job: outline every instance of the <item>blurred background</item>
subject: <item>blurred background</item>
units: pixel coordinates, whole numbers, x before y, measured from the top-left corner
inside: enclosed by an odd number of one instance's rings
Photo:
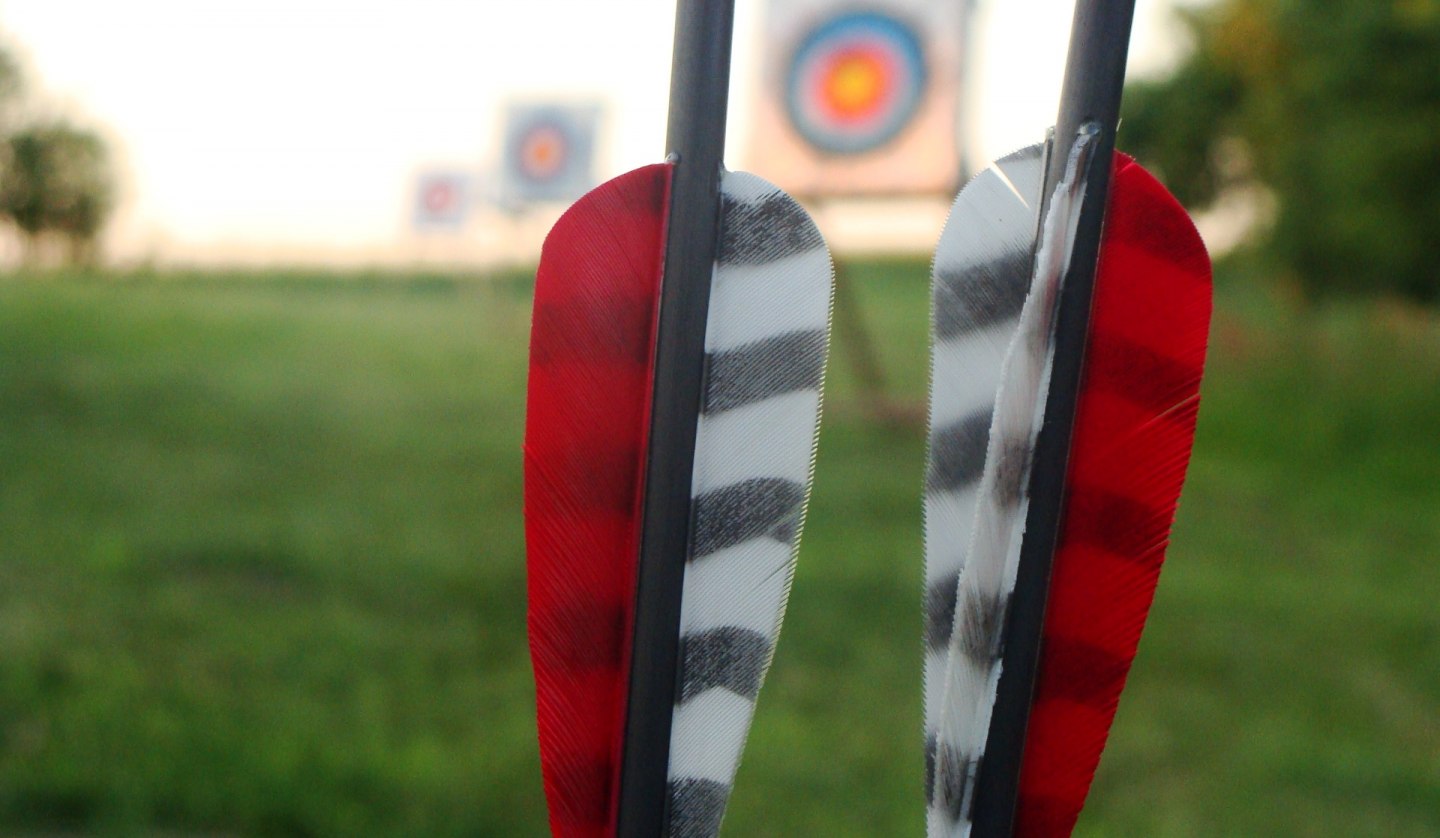
[[[542,235],[568,202],[595,183],[662,156],[674,8],[665,0],[535,0],[522,4],[313,0],[0,0],[0,835],[540,836],[545,830],[525,626],[520,460],[531,283]],[[1440,835],[1440,212],[1440,3],[1435,0],[1139,0],[1120,145],[1158,173],[1196,215],[1216,261],[1216,315],[1193,463],[1156,604],[1078,835]],[[1042,139],[1056,109],[1072,5],[1068,0],[738,2],[728,161],[791,189],[812,209],[838,257],[841,284],[815,490],[788,619],[726,822],[727,835],[920,835],[923,829],[920,705],[920,517],[929,255],[957,185],[992,158]],[[856,13],[890,22],[836,54],[823,37],[828,23]]]

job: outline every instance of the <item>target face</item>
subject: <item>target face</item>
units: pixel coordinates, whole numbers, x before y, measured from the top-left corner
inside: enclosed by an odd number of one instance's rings
[[[434,215],[440,215],[453,212],[458,204],[458,197],[457,190],[453,184],[445,181],[438,181],[428,185],[422,196],[425,211]]]
[[[434,172],[421,175],[418,180],[414,210],[415,225],[422,228],[455,226],[463,224],[467,213],[469,193],[467,176],[457,172]]]
[[[581,196],[593,186],[594,149],[601,106],[597,103],[518,103],[509,107],[505,122],[501,178],[501,201],[510,205],[521,206],[537,202],[570,201]]]
[[[925,61],[919,37],[911,27],[895,17],[877,12],[850,12],[826,19],[802,38],[791,59],[786,86],[786,110],[793,126],[808,143],[824,151],[839,154],[857,154],[880,148],[896,137],[914,117],[923,97],[927,79]]]

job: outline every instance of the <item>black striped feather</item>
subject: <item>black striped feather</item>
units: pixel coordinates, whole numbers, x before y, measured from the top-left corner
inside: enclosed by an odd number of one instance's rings
[[[1044,148],[1038,144],[1013,153],[976,176],[958,195],[937,246],[932,273],[932,339],[930,425],[925,493],[925,726],[927,742],[927,800],[936,797],[936,742],[944,689],[947,652],[955,626],[959,580],[968,556],[980,481],[984,470],[1001,367],[1030,287]],[[952,749],[941,761],[945,780],[954,780],[958,763]]]
[[[828,252],[810,217],[793,199],[753,175],[727,172],[722,179],[721,235],[706,331],[706,377],[695,455],[692,524],[682,603],[679,693],[673,719],[669,769],[668,834],[674,838],[707,838],[718,833],[757,697],[771,659],[785,607],[809,491],[828,341],[833,272]]]
[[[927,740],[934,743],[930,756],[932,781],[927,819],[930,838],[968,836],[977,774],[984,758],[1004,642],[1003,629],[1014,586],[1028,503],[1028,487],[1035,443],[1043,417],[1053,357],[1054,307],[1068,263],[1074,235],[1074,223],[1084,196],[1083,171],[1093,135],[1083,132],[1073,147],[1067,150],[1067,173],[1051,198],[1028,280],[1029,290],[1002,355],[980,479],[960,490],[969,493],[972,518],[968,530],[943,519],[927,529],[927,577],[938,583],[956,578],[956,594],[946,605],[953,613],[947,645],[927,654]],[[983,391],[972,383],[955,384],[955,379],[970,376],[991,382],[993,354],[956,353],[953,344],[968,340],[963,335],[935,344],[932,417],[957,410],[956,402],[940,405],[941,398],[962,391],[978,397]],[[1020,196],[1012,189],[1008,197],[992,189],[973,196],[975,213],[984,223],[1001,215],[1001,207],[1010,207],[1009,246],[1018,249],[1025,216],[1014,207]],[[994,264],[989,247],[970,247],[947,258],[957,263]],[[974,290],[968,296],[1007,300],[1013,289],[986,295]],[[932,471],[948,465],[935,455],[945,450],[932,442]],[[1036,167],[1025,171],[1038,182],[1039,154],[1028,154]],[[946,292],[937,268],[937,311]],[[975,273],[978,282],[994,281],[995,274],[983,269]],[[954,568],[955,543],[964,543],[959,568]],[[956,357],[974,357],[971,366],[954,366]],[[941,476],[930,479],[931,487],[952,485]],[[958,408],[974,415],[974,404]],[[1028,221],[1035,218],[1027,203]],[[927,511],[934,492],[928,492]]]

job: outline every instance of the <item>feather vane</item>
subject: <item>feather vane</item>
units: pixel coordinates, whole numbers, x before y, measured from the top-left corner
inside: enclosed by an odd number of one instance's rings
[[[1045,147],[1037,144],[1009,155],[975,177],[958,195],[936,249],[932,272],[932,342],[929,432],[925,494],[925,627],[924,700],[927,804],[933,805],[935,755],[946,681],[947,653],[954,628],[960,574],[966,564],[1002,365],[1016,329],[1032,276],[1034,243]]]
[[[1049,388],[1055,304],[1069,261],[1079,210],[1084,200],[1087,153],[1094,133],[1083,130],[1067,153],[1067,171],[1051,199],[1034,260],[1033,278],[1001,370],[965,564],[959,575],[954,620],[947,651],[933,759],[928,823],[931,836],[968,836],[976,775],[983,756],[999,676],[1005,618],[1013,589],[1026,516],[1031,460]]]
[[[760,178],[744,173],[724,173],[721,184],[721,238],[713,277],[706,335],[706,378],[696,443],[691,537],[682,597],[680,685],[673,717],[669,773],[669,835],[673,838],[704,838],[717,834],[761,686],[772,657],[788,597],[811,480],[828,341],[833,269],[822,238],[807,214],[794,200]]]
[[[524,453],[529,638],[536,686],[541,759],[552,833],[566,838],[604,835],[610,827],[625,686],[626,642],[633,595],[640,486],[647,428],[657,295],[670,166],[655,165],[625,174],[593,190],[563,215],[545,242],[536,279]]]

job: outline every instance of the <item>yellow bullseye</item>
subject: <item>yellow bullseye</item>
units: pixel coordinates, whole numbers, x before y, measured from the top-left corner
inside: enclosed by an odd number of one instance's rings
[[[823,94],[829,107],[841,118],[853,118],[863,116],[874,111],[883,98],[889,86],[889,75],[888,68],[880,57],[869,52],[847,51],[836,56],[825,76]]]

